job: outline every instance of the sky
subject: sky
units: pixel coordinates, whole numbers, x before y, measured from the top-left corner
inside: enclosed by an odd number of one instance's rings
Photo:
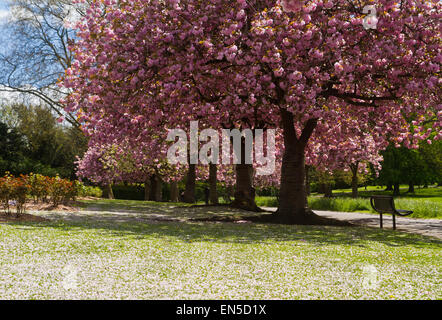
[[[4,0],[0,0],[0,24],[5,22],[9,14],[9,11],[7,7],[7,2]]]
[[[4,32],[4,27],[7,26],[6,23],[8,20],[9,12],[7,4],[9,0],[0,0],[0,54],[5,52],[6,48],[8,48],[11,40],[7,32]],[[21,102],[22,98],[19,94],[11,92],[0,91],[0,109],[4,103],[6,104],[12,101],[17,101]],[[31,99],[26,101],[37,104],[40,100],[33,98],[28,98]],[[4,76],[4,74],[1,74],[2,70],[0,70],[0,77]],[[0,85],[0,90],[5,88]]]
[[[0,25],[5,22],[9,13],[5,0],[0,0]],[[0,92],[0,104],[6,100],[10,100],[7,98],[10,98],[10,94]],[[0,43],[4,41],[0,34]]]

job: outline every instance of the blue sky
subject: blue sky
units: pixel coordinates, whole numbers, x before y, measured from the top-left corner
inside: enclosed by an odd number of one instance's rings
[[[7,40],[5,32],[2,32],[1,28],[7,20],[8,15],[9,13],[7,5],[7,0],[0,0],[0,53],[3,47],[5,47],[4,42],[7,42]]]
[[[0,9],[4,9],[6,6],[6,1],[4,0],[0,0]]]

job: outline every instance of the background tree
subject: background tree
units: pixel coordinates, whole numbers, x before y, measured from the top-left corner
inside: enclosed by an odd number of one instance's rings
[[[87,4],[79,5],[73,5],[72,1],[64,0],[11,0],[9,4],[11,16],[7,24],[1,25],[1,31],[8,45],[0,49],[0,91],[18,93],[22,95],[27,103],[36,99],[50,107],[53,113],[61,117],[65,117],[66,121],[75,127],[80,126],[75,115],[64,111],[60,99],[65,96],[68,92],[59,88],[56,84],[58,80],[71,65],[73,56],[68,46],[75,36],[75,31],[66,26],[68,22],[77,19],[82,13],[82,9]]]
[[[15,126],[9,128],[12,132],[16,132],[21,138],[16,145],[9,145],[14,150],[21,150],[14,159],[11,158],[15,164],[10,164],[5,170],[13,171],[17,173],[26,173],[33,172],[51,176],[58,174],[63,177],[75,179],[75,161],[77,156],[81,156],[84,152],[88,143],[82,132],[71,126],[62,124],[57,121],[57,116],[53,114],[51,109],[44,105],[33,105],[14,104],[0,107],[0,110],[7,110],[7,112],[0,112],[0,120]]]
[[[430,145],[424,140],[420,145],[419,149],[409,149],[404,147],[396,148],[390,145],[382,154],[385,159],[381,162],[382,168],[379,175],[378,182],[385,185],[393,187],[393,195],[400,195],[400,184],[409,184],[408,192],[414,192],[415,185],[427,185],[430,183],[439,182],[442,173],[441,162],[441,144],[439,140]]]
[[[425,164],[428,169],[426,178],[424,182],[424,186],[428,186],[428,183],[437,183],[440,187],[442,184],[442,140],[434,141],[431,144],[425,141],[420,144],[419,152]]]
[[[25,142],[24,138],[16,129],[8,127],[5,123],[0,122],[0,176],[4,175],[6,171],[8,171],[17,176],[22,170],[21,166],[24,162],[25,146]]]

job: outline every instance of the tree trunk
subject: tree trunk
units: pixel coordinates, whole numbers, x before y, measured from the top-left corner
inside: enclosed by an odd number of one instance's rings
[[[236,181],[234,197],[234,201],[232,202],[231,206],[235,208],[239,208],[245,210],[258,212],[262,210],[256,205],[255,200],[255,191],[253,187],[253,165],[245,163],[246,154],[245,139],[243,136],[241,139],[241,163],[235,165]]]
[[[215,164],[209,164],[209,200],[211,204],[218,204],[217,182],[217,165]]]
[[[235,190],[234,197],[234,201],[230,204],[235,208],[239,208],[245,210],[258,212],[262,210],[256,205],[255,200],[255,192],[253,186],[253,165],[249,164],[235,164],[236,180]]]
[[[195,196],[196,173],[196,165],[194,164],[189,164],[189,168],[188,170],[185,189],[184,196],[184,202],[189,203],[193,203],[196,201]]]
[[[170,194],[171,202],[178,202],[179,198],[178,182],[177,181],[174,181],[170,182]]]
[[[110,184],[108,184],[104,186],[103,194],[103,198],[112,199],[114,199],[114,193],[113,195],[112,185]]]
[[[150,185],[149,196],[149,200],[158,202],[162,201],[162,182],[160,177],[156,174],[155,174],[150,177]]]
[[[333,195],[332,188],[330,183],[325,183],[324,186],[324,197],[329,198],[331,198]]]
[[[276,221],[291,224],[319,224],[321,219],[317,216],[308,208],[305,178],[305,150],[307,143],[317,124],[317,119],[311,119],[307,121],[300,137],[298,139],[294,126],[293,114],[283,109],[281,112],[285,148],[282,160],[280,193],[278,210],[274,215]]]
[[[393,195],[395,196],[399,196],[400,194],[400,187],[399,183],[394,183]]]
[[[408,193],[413,193],[415,192],[414,183],[412,182],[409,183],[409,188]]]
[[[308,197],[311,193],[310,182],[309,172],[310,166],[305,166],[305,175],[306,191]]]
[[[301,223],[308,221],[308,216],[310,213],[307,203],[307,198],[305,182],[305,161],[304,148],[301,146],[292,146],[287,149],[287,145],[283,156],[281,172],[281,184],[279,198],[279,206],[277,214],[277,220],[286,223]]]
[[[357,198],[358,196],[358,168],[359,162],[357,162],[355,163],[350,165],[351,170],[352,174],[352,179],[351,183],[352,189],[352,198]]]
[[[144,184],[144,200],[147,201],[148,201],[150,197],[149,197],[150,181],[150,177],[147,177]]]
[[[162,181],[160,177],[158,175],[157,177],[157,186],[155,192],[156,190],[155,198],[157,199],[154,201],[161,202],[162,200]]]

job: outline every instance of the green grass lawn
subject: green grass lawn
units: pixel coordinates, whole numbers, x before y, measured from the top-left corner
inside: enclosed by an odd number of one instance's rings
[[[109,220],[90,220],[80,218],[76,221],[55,221],[40,223],[16,223],[0,224],[0,299],[442,299],[442,276],[441,241],[421,236],[387,230],[357,227],[322,227],[228,223],[154,222],[120,222]],[[85,210],[94,209],[97,215],[103,210],[145,213],[168,212],[180,216],[186,207],[176,208],[163,204],[103,200],[99,203],[84,203]],[[207,214],[207,208],[192,208],[202,215]]]
[[[312,209],[317,210],[352,212],[358,212],[375,213],[371,207],[369,198],[371,195],[386,194],[391,195],[392,191],[384,191],[375,187],[369,187],[367,191],[363,187],[359,189],[359,198],[351,198],[351,189],[333,190],[333,198],[325,198],[321,195],[317,194],[312,194],[309,198],[309,205]],[[409,217],[420,218],[442,218],[442,187],[432,188],[416,189],[415,194],[406,193],[404,188],[402,195],[395,197],[395,204],[397,209],[411,210],[415,212]],[[256,201],[259,206],[265,206],[272,207],[277,206],[277,199],[274,197],[257,197]]]

